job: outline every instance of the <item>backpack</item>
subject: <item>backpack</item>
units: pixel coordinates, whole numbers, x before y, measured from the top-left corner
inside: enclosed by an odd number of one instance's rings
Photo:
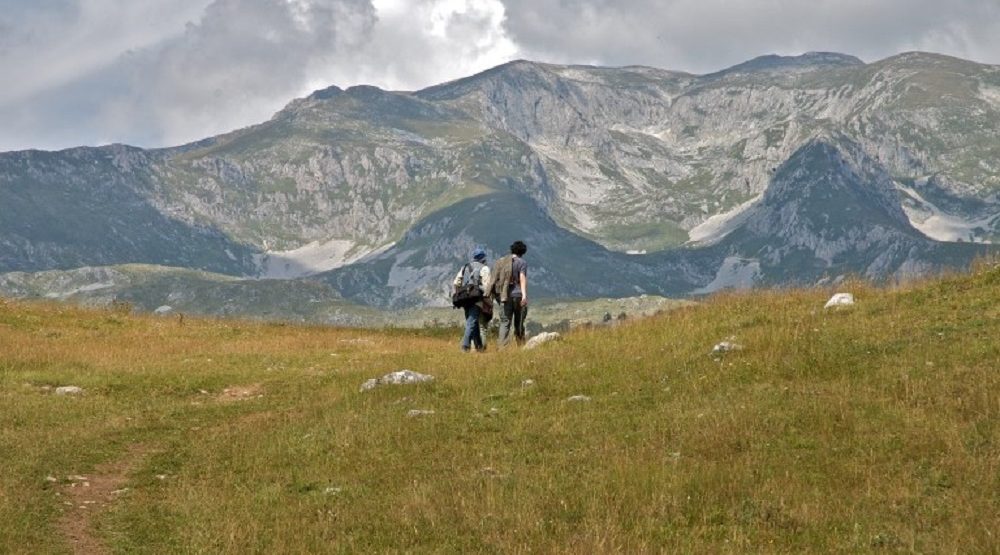
[[[478,262],[472,262],[465,265],[462,271],[462,283],[455,291],[452,296],[453,307],[458,308],[462,308],[480,301],[484,296],[482,288],[481,277],[481,270],[484,265]]]

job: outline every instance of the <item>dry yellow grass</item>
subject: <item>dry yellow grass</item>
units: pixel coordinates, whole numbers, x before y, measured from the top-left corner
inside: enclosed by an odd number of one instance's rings
[[[859,304],[849,310],[823,311],[829,292],[816,290],[727,294],[650,319],[575,333],[533,351],[470,355],[457,352],[458,337],[438,331],[368,331],[135,316],[50,305],[2,303],[0,318],[0,552],[59,552],[71,548],[59,531],[67,475],[86,474],[143,446],[149,454],[129,478],[127,492],[90,520],[93,536],[111,551],[132,552],[712,552],[854,552],[874,550],[975,553],[997,552],[1000,526],[1000,269],[986,265],[971,276],[955,276],[888,291],[850,283]],[[363,380],[403,368],[435,375],[435,383],[358,392]],[[732,336],[744,349],[712,358],[712,345]],[[54,395],[49,388],[70,384],[86,389],[80,397]],[[589,395],[589,403],[566,400],[576,394]],[[411,409],[435,411],[408,418]]]

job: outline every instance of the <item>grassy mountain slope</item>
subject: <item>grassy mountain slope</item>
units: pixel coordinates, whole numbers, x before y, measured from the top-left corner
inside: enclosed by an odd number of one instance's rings
[[[530,278],[529,295],[541,298],[622,297],[642,294],[677,295],[709,280],[718,263],[713,254],[668,252],[647,256],[634,256],[612,251],[559,227],[546,213],[524,196],[508,192],[486,195],[466,200],[435,213],[420,221],[392,248],[372,258],[315,277],[331,284],[346,297],[361,303],[383,307],[447,304],[451,281],[473,246],[479,244],[487,247],[491,263],[508,252],[512,238],[524,239],[529,246],[528,261]]]
[[[576,332],[536,350],[477,356],[457,353],[457,337],[433,332],[374,331],[139,317],[30,303],[0,303],[0,552],[47,552],[67,549],[68,535],[124,552],[523,551],[622,552],[991,552],[997,550],[1000,434],[1000,346],[1000,268],[994,263],[973,273],[883,291],[855,283],[842,285],[858,297],[851,310],[823,311],[828,290],[762,291],[713,297],[706,303],[609,329]],[[432,384],[357,391],[363,380],[403,368],[437,376]],[[713,359],[712,345],[731,336],[744,348]],[[92,504],[77,474],[99,489],[119,488]],[[85,388],[83,396],[55,396],[49,388],[70,383]],[[408,418],[410,409],[435,411]]]
[[[152,263],[238,274],[253,271],[252,255],[256,249],[225,234],[215,227],[179,218],[160,209],[151,190],[156,156],[138,149],[117,145],[101,148],[84,148],[55,152],[30,151],[0,154],[0,202],[3,212],[0,222],[0,268],[6,271],[33,271],[119,263]]]
[[[226,275],[183,269],[144,265],[122,265],[106,267],[88,267],[67,271],[0,274],[0,290],[8,296],[33,299],[46,298],[98,307],[126,303],[135,310],[149,313],[166,306],[173,314],[216,316],[236,316],[243,318],[360,326],[382,321],[384,315],[374,309],[349,302],[326,284],[309,280],[243,280]]]

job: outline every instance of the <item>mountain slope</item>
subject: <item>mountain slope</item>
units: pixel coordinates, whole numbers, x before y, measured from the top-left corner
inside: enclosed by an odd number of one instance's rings
[[[861,146],[842,136],[828,136],[813,140],[799,150],[776,171],[771,183],[761,199],[740,216],[741,223],[719,241],[718,247],[726,250],[729,255],[758,261],[760,273],[758,283],[809,283],[846,274],[857,274],[872,279],[907,278],[955,266],[968,266],[974,259],[996,251],[989,246],[938,242],[928,239],[912,226],[900,204],[900,195],[886,169],[864,152]]]
[[[812,53],[794,57],[765,56],[703,77],[645,67],[605,68],[515,61],[470,77],[415,92],[389,92],[366,86],[324,89],[291,103],[266,123],[181,147],[148,151],[124,146],[0,154],[0,271],[61,269],[137,262],[211,271],[237,277],[293,278],[316,275],[350,298],[382,306],[443,303],[447,277],[473,243],[483,243],[498,255],[516,238],[528,239],[541,294],[559,296],[698,293],[757,283],[807,283],[852,272],[879,279],[963,266],[994,247],[973,247],[956,242],[989,243],[1000,233],[1000,68],[926,53],[907,53],[869,64],[841,54]],[[490,202],[490,210],[475,211],[479,202]]]
[[[390,308],[417,305],[444,305],[448,303],[450,283],[474,245],[486,245],[490,262],[509,252],[508,247],[514,236],[527,242],[530,279],[529,295],[540,298],[595,297],[621,297],[647,293],[670,296],[680,295],[709,280],[721,258],[717,253],[671,252],[640,256],[617,253],[559,227],[544,211],[523,196],[512,193],[496,193],[463,201],[431,215],[417,224],[391,249],[365,260],[315,277],[331,283],[347,297],[361,303]]]

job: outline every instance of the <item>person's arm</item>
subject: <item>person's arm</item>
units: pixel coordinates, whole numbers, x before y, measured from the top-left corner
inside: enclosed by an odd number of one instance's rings
[[[519,279],[521,294],[522,294],[521,303],[522,306],[527,306],[528,302],[527,289],[527,282],[526,273],[522,271],[519,275]]]
[[[462,285],[462,280],[464,268],[463,269],[459,271],[455,278],[453,282],[453,287],[457,289],[459,287]]]

